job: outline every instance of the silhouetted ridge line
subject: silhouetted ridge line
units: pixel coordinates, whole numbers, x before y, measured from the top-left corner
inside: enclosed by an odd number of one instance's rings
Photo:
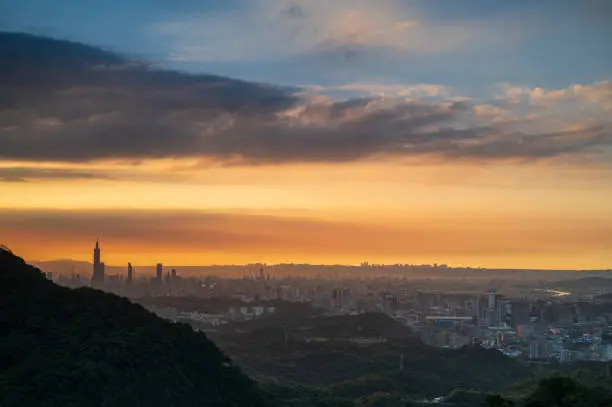
[[[0,251],[0,373],[0,406],[263,406],[259,392],[252,381],[240,372],[222,352],[201,333],[195,333],[190,326],[165,321],[123,298],[88,288],[73,290],[59,286],[46,279],[41,271],[29,265],[3,247]]]

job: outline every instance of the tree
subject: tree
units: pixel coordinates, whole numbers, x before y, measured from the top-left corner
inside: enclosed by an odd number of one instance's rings
[[[514,405],[515,404],[505,399],[500,395],[490,395],[492,396],[488,396],[485,403],[486,407],[510,407]]]

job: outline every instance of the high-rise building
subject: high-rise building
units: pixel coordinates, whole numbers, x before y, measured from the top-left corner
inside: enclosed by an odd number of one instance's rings
[[[99,241],[97,238],[95,247],[93,251],[93,273],[91,281],[92,281],[92,285],[96,286],[100,286],[104,283],[105,273],[105,265],[101,261],[101,251],[99,245]]]
[[[126,282],[129,284],[130,283],[132,283],[133,279],[133,268],[131,264],[132,263],[128,263],[127,274],[127,278]]]
[[[495,309],[496,303],[495,291],[492,288],[489,292],[489,296],[488,307],[490,309]]]
[[[163,267],[162,263],[158,263],[156,269],[156,278],[158,283],[162,283],[163,281]]]
[[[498,321],[500,326],[512,327],[514,326],[513,313],[513,302],[505,300],[498,302]]]
[[[494,326],[498,326],[499,321],[499,317],[497,307],[497,301],[495,292],[492,288],[489,292],[488,301],[486,312],[485,320],[486,322],[486,326],[490,327]]]

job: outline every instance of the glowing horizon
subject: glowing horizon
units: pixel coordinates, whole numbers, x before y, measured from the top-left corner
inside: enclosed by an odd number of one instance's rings
[[[62,258],[89,260],[90,240],[98,234],[108,242],[104,259],[110,264],[170,262],[176,265],[254,263],[436,263],[491,268],[608,269],[612,267],[612,61],[606,40],[612,33],[595,1],[572,5],[546,1],[502,6],[463,0],[450,5],[384,0],[378,2],[277,0],[229,2],[210,0],[173,7],[136,1],[133,14],[115,0],[94,17],[87,8],[75,3],[60,13],[43,0],[27,0],[7,6],[6,31],[0,34],[0,203],[0,241],[28,259],[47,260]],[[29,28],[53,26],[53,35]],[[121,20],[116,30],[108,32],[109,23]]]

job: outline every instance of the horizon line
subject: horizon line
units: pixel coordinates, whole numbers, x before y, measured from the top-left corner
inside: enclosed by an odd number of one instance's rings
[[[226,267],[245,267],[259,265],[266,267],[293,266],[309,266],[332,267],[369,268],[379,268],[400,266],[405,268],[410,267],[428,267],[439,270],[468,269],[476,271],[534,271],[577,272],[612,272],[612,268],[588,269],[576,269],[514,268],[492,267],[466,266],[455,266],[436,263],[438,266],[434,268],[434,264],[386,263],[369,263],[367,267],[360,264],[324,263],[306,263],[298,262],[276,263],[253,262],[255,263],[234,264],[236,263],[222,264],[195,264],[171,265],[163,266],[169,268]],[[64,258],[66,259],[38,260],[30,260],[33,263],[69,262],[94,264],[86,260],[77,260]],[[137,265],[132,263],[133,267],[155,268],[158,263]],[[109,264],[105,263],[106,267],[121,268],[128,266]],[[443,265],[447,267],[439,267]],[[159,262],[163,265],[165,263]]]

